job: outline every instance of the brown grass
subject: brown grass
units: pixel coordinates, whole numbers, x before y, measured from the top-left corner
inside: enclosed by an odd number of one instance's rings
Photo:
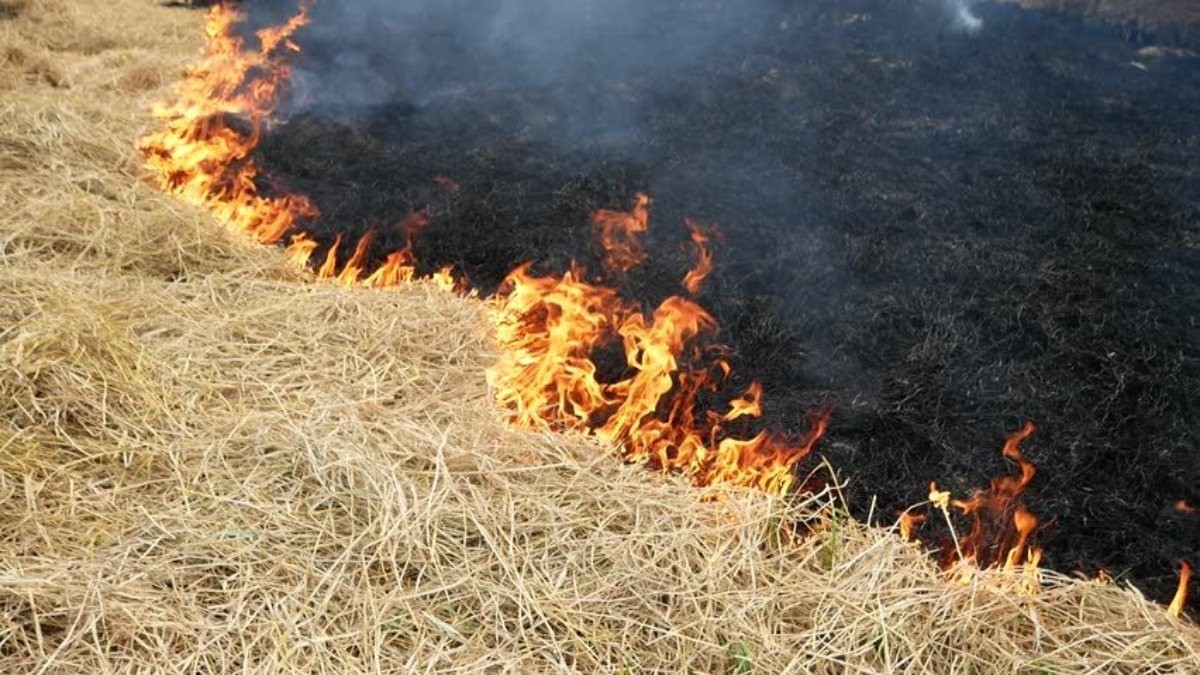
[[[744,491],[713,500],[678,481],[619,464],[602,448],[580,438],[531,434],[506,428],[491,404],[482,373],[491,358],[482,305],[421,284],[385,293],[313,284],[287,267],[280,253],[224,235],[205,215],[183,207],[141,182],[132,143],[147,122],[146,108],[197,49],[200,15],[132,0],[29,1],[0,30],[0,303],[0,670],[7,672],[337,672],[493,670],[524,672],[1200,672],[1200,632],[1127,589],[1048,575],[1039,594],[1024,594],[1015,580],[993,572],[963,586],[946,581],[920,551],[887,532],[844,519],[833,494],[794,504]],[[814,523],[821,533],[793,541],[782,522]]]

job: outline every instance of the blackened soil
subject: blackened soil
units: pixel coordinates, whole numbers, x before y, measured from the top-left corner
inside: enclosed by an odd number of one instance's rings
[[[269,175],[314,197],[324,214],[320,231],[361,230],[427,206],[434,219],[417,248],[429,270],[451,262],[487,291],[523,260],[560,271],[571,258],[592,262],[587,215],[595,207],[627,207],[638,190],[653,195],[652,262],[626,283],[627,290],[651,303],[673,292],[690,261],[682,217],[719,224],[718,272],[701,299],[719,319],[740,379],[764,382],[772,425],[803,432],[806,411],[826,402],[834,407],[831,433],[820,449],[850,483],[852,505],[864,516],[876,496],[876,513],[889,520],[896,509],[923,500],[930,478],[962,496],[1011,468],[998,454],[1003,437],[1029,418],[1040,425],[1026,452],[1039,468],[1027,502],[1047,525],[1037,534],[1052,568],[1127,577],[1158,599],[1170,597],[1178,559],[1197,556],[1198,521],[1171,508],[1177,499],[1200,501],[1200,63],[1185,56],[1143,56],[1121,29],[1005,6],[980,6],[985,28],[974,37],[950,30],[935,3],[856,0],[807,3],[777,1],[753,38],[715,46],[693,66],[561,84],[461,87],[354,111],[314,108],[271,130],[259,153]],[[703,18],[713,2],[662,2],[663,24],[630,28],[647,40],[677,15]],[[434,182],[438,174],[457,182],[457,191]],[[400,241],[389,234],[377,250]]]

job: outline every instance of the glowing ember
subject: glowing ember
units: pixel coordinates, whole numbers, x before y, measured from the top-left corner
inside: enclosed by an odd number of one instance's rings
[[[1175,503],[1175,510],[1180,513],[1189,514],[1194,513],[1196,509],[1185,500],[1181,499]]]
[[[1179,576],[1179,581],[1177,589],[1172,601],[1168,607],[1167,613],[1174,616],[1180,616],[1187,601],[1188,591],[1188,587],[1192,570],[1190,564],[1182,560]]]

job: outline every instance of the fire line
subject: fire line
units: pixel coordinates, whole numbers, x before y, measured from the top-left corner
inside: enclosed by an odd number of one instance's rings
[[[500,358],[485,374],[499,404],[512,423],[524,427],[585,433],[615,445],[626,460],[686,476],[695,484],[746,487],[783,495],[794,488],[794,470],[824,436],[830,421],[829,411],[814,412],[807,434],[790,439],[765,429],[745,439],[728,432],[762,416],[763,390],[756,381],[728,402],[726,412],[704,408],[703,400],[724,390],[732,369],[714,339],[716,320],[691,298],[671,295],[648,313],[576,264],[560,275],[536,276],[527,262],[513,269],[499,293],[487,300]],[[405,247],[380,255],[374,249],[379,231],[373,227],[350,245],[340,233],[317,262],[318,241],[304,226],[321,215],[310,199],[300,193],[266,194],[259,182],[260,170],[252,155],[288,87],[291,56],[301,50],[292,37],[310,21],[308,0],[285,23],[257,31],[252,45],[237,33],[244,15],[231,5],[217,4],[208,11],[205,25],[206,43],[199,61],[185,71],[174,102],[153,108],[163,127],[144,136],[138,145],[153,182],[162,190],[210,212],[219,223],[260,243],[285,245],[288,260],[318,277],[348,286],[387,288],[419,279],[414,241],[429,224],[429,216],[417,210],[391,226],[404,235]],[[970,520],[970,532],[955,540],[955,553],[946,564],[961,560],[978,569],[1023,567],[1036,573],[1042,551],[1030,542],[1039,520],[1019,503],[1036,472],[1019,447],[1035,430],[1031,422],[1006,440],[1002,455],[1018,464],[1020,475],[995,478],[988,489],[961,501],[931,485],[930,500],[947,515],[952,507]],[[592,213],[596,239],[603,251],[603,267],[610,276],[625,274],[647,258],[640,237],[650,228],[650,196],[638,195],[629,211],[602,209]],[[685,221],[697,259],[680,284],[695,299],[713,268],[713,229]],[[595,359],[598,350],[619,344],[626,365],[616,380],[604,380]],[[467,282],[447,267],[428,277],[444,289],[464,290]],[[1178,616],[1185,602],[1191,566],[1181,564],[1179,589],[1167,612]],[[905,513],[898,524],[905,540],[926,516]],[[439,175],[433,180],[447,189],[459,189],[452,180]]]

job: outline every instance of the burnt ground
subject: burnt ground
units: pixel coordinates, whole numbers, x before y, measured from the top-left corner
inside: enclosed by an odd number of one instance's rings
[[[718,269],[701,299],[720,321],[739,378],[764,382],[771,425],[803,432],[806,412],[823,403],[833,406],[832,430],[819,449],[849,482],[849,498],[861,517],[872,505],[889,520],[896,509],[923,500],[930,478],[962,495],[1013,469],[998,454],[1003,437],[1029,418],[1040,425],[1025,451],[1039,469],[1026,501],[1045,523],[1037,535],[1051,567],[1130,578],[1154,598],[1169,599],[1180,557],[1196,558],[1200,523],[1171,509],[1177,498],[1200,502],[1200,61],[1186,57],[1143,57],[1128,29],[1003,5],[978,7],[985,28],[974,36],[951,30],[939,5],[873,0],[798,2],[772,0],[762,18],[739,27],[742,39],[716,41],[684,67],[637,66],[613,75],[595,61],[596,77],[508,83],[468,56],[444,64],[446,86],[352,108],[324,103],[298,110],[268,133],[258,155],[269,176],[312,196],[325,214],[318,231],[360,230],[425,206],[434,217],[417,248],[429,270],[452,262],[484,290],[494,289],[507,271],[525,259],[556,271],[572,258],[590,261],[588,211],[599,206],[627,208],[637,190],[654,196],[649,265],[626,282],[626,290],[651,303],[674,291],[691,261],[681,218],[719,224]],[[623,40],[656,40],[665,25],[684,32],[728,21],[733,8],[698,0],[659,2],[660,20],[631,25]],[[419,34],[430,51],[460,48],[453,33],[432,28]],[[330,46],[303,36],[302,67],[318,69]],[[457,192],[435,184],[437,174],[459,183]]]

